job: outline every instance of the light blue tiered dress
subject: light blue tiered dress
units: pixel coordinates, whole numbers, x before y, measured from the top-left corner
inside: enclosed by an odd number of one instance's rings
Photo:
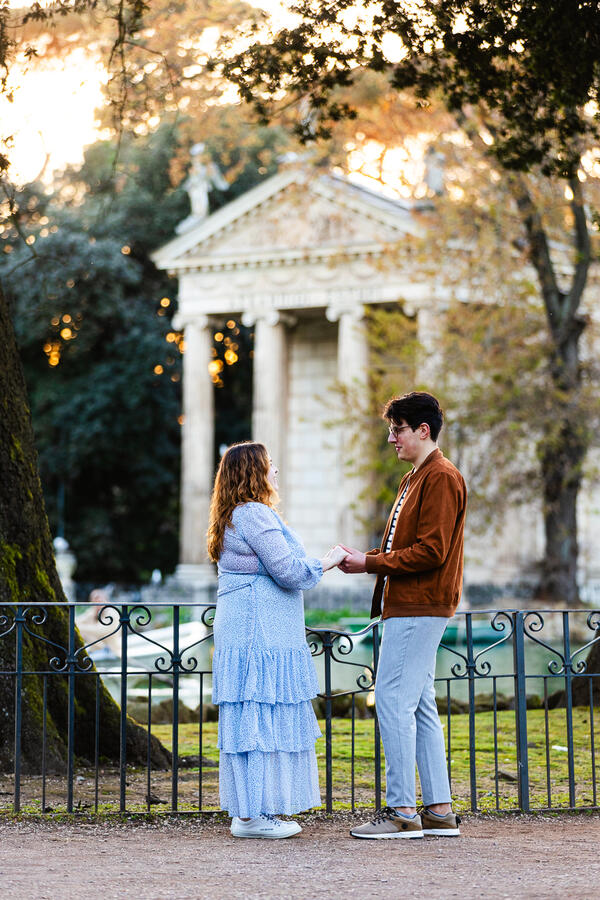
[[[272,509],[262,503],[252,502],[237,507],[232,515],[233,528],[227,527],[218,567],[217,607],[214,624],[213,702],[219,706],[220,790],[221,807],[231,815],[247,818],[265,814],[293,814],[321,804],[314,744],[320,733],[311,702],[318,692],[318,679],[305,637],[302,589],[312,588],[322,577],[321,561],[308,557],[299,539]]]

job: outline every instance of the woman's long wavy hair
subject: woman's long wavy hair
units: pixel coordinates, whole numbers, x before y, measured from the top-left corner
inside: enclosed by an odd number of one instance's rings
[[[243,442],[230,446],[221,459],[215,478],[209,516],[209,526],[207,534],[207,548],[210,559],[216,562],[221,555],[223,544],[225,528],[232,523],[233,510],[239,505],[248,502],[260,502],[274,508],[278,500],[277,493],[268,480],[270,461],[268,451],[263,444],[256,442]]]

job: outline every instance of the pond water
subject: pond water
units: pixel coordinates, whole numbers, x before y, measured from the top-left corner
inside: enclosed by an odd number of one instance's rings
[[[513,638],[501,631],[495,632],[487,623],[473,621],[474,646],[472,650],[477,662],[475,687],[478,693],[492,693],[494,676],[497,692],[512,696],[514,692],[514,679]],[[562,634],[558,633],[558,621],[546,629],[552,634],[542,632],[535,635],[557,651],[553,653],[526,635],[524,642],[527,694],[544,695],[544,676],[546,676],[548,695],[564,687],[564,677],[552,673],[548,667],[553,660],[558,662],[558,671],[562,665]],[[467,648],[464,619],[460,619],[453,633],[444,638],[438,651],[436,663],[436,692],[445,697],[450,679],[450,697],[463,701],[468,700],[468,680],[466,673]],[[334,649],[334,654],[340,661],[332,662],[332,690],[357,690],[357,677],[363,674],[370,682],[370,673],[368,667],[372,667],[373,651],[372,640],[355,639],[355,647],[346,655]],[[572,636],[572,654],[594,637],[591,630],[588,635],[581,629]],[[322,656],[315,658],[320,684],[324,688],[324,662]],[[585,660],[586,650],[576,658]]]
[[[512,637],[492,647],[495,642],[502,641],[503,633],[491,633],[484,642],[473,645],[477,664],[476,693],[492,693],[494,675],[498,692],[512,697],[514,691]],[[370,685],[373,654],[372,640],[355,638],[352,652],[342,653],[350,647],[343,637],[335,645],[331,668],[331,682],[333,691],[352,691]],[[457,642],[439,648],[436,669],[436,688],[439,696],[446,696],[450,678],[450,697],[462,701],[468,700],[468,680],[465,676],[467,648],[464,636],[460,633],[449,636]],[[148,671],[153,671],[152,684],[153,704],[172,697],[172,677],[154,672],[154,662],[151,654],[143,661],[130,658],[128,677],[128,695],[131,700],[143,701],[148,691]],[[544,675],[548,678],[548,695],[564,686],[564,678],[550,674],[548,666],[552,659],[561,658],[526,637],[525,642],[525,656],[528,694],[544,695]],[[196,646],[184,655],[184,665],[192,656],[197,660],[197,672],[180,676],[180,699],[189,707],[196,708],[200,701],[200,678],[198,671],[210,672],[213,646],[211,638]],[[97,664],[111,693],[119,701],[120,691],[120,660],[97,660]],[[322,654],[314,657],[321,690],[325,687],[324,658]],[[206,673],[201,680],[204,703],[211,700],[211,677]],[[562,638],[555,636],[544,640],[560,653],[562,649]],[[587,638],[582,638],[573,646],[576,650]],[[342,631],[342,626],[328,626]],[[169,647],[170,642],[163,639],[162,643]],[[356,680],[362,677],[360,687]]]

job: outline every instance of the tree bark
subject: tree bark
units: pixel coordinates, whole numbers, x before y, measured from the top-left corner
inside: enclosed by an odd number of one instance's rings
[[[43,624],[36,625],[29,614],[23,634],[23,669],[31,673],[51,672],[47,676],[47,770],[61,773],[66,767],[67,695],[67,677],[52,672],[49,662],[57,650],[34,635],[40,635],[62,648],[68,647],[68,608],[60,606],[43,606],[50,602],[66,603],[56,570],[52,543],[37,466],[37,460],[23,374],[6,298],[0,288],[0,636],[0,683],[0,771],[9,771],[14,765],[13,740],[15,709],[15,675],[15,662],[15,628],[7,634],[14,620],[14,608],[2,604],[18,602],[35,611],[40,605],[46,609],[47,617]],[[24,773],[39,773],[41,764],[43,675],[31,674],[23,678],[22,769]],[[75,755],[88,760],[94,759],[96,677],[84,674],[75,678]],[[120,709],[100,682],[100,755],[111,761],[118,761]],[[147,732],[129,717],[126,724],[128,762],[142,764],[146,761]],[[172,760],[170,754],[153,736],[150,760],[156,768],[167,768]],[[78,632],[75,640],[78,648],[84,645]]]
[[[584,707],[590,707],[590,700],[595,708],[600,704],[600,629],[597,629],[594,635],[595,641],[590,648],[587,655],[585,672],[571,679],[571,697],[573,706]],[[549,697],[549,708],[564,708],[566,704],[566,689],[559,689]],[[586,676],[595,676],[590,678]]]
[[[536,595],[540,601],[562,604],[572,607],[579,604],[579,594],[577,582],[578,542],[577,521],[577,500],[581,484],[581,467],[587,448],[582,445],[568,420],[561,422],[560,436],[561,446],[542,447],[541,463],[543,486],[545,544],[543,567]]]
[[[591,249],[581,185],[576,175],[568,181],[573,195],[572,204],[575,264],[570,290],[564,293],[559,287],[542,218],[531,196],[524,176],[512,175],[510,182],[528,239],[530,259],[538,275],[552,346],[549,371],[555,427],[553,434],[544,435],[538,447],[543,485],[545,545],[541,574],[536,596],[545,603],[578,606],[577,562],[578,557],[577,500],[582,481],[582,467],[592,438],[578,414],[581,384],[579,342],[587,322],[578,314],[591,259]]]
[[[585,674],[572,680],[572,696],[573,704],[577,706],[589,706],[590,702],[590,680],[592,687],[592,704],[597,707],[600,703],[600,629],[598,629],[594,636],[597,640],[590,648],[586,660],[586,667]],[[590,675],[597,676],[590,679],[585,676]]]

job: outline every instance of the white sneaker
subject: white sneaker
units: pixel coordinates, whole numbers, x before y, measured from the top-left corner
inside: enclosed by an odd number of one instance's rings
[[[261,838],[274,839],[287,838],[297,834],[302,830],[300,826],[297,822],[289,821],[282,821],[271,815],[263,814],[248,821],[243,821],[238,817],[233,817],[231,824],[231,832],[233,836],[245,838]]]

